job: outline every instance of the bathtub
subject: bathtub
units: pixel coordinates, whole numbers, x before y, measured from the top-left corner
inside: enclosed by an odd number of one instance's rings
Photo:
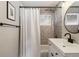
[[[48,57],[48,45],[41,45],[41,57]]]

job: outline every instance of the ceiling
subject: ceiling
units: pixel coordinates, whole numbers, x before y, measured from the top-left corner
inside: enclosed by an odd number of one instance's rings
[[[60,1],[21,1],[24,6],[41,6],[52,7],[56,6],[59,2]]]

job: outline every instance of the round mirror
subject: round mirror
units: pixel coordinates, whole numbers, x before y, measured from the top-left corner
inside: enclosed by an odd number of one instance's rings
[[[77,1],[75,2],[70,6],[66,12],[64,19],[64,24],[67,31],[71,33],[75,33],[74,34],[79,32],[79,27],[78,29],[79,23],[79,2]]]

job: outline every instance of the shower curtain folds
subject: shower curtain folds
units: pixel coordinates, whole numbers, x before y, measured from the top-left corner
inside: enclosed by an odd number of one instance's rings
[[[20,38],[21,36],[20,45],[20,56],[34,57],[39,57],[40,55],[40,27],[39,23],[40,15],[40,8],[20,8],[20,12],[21,12],[20,14],[21,18],[21,33]]]

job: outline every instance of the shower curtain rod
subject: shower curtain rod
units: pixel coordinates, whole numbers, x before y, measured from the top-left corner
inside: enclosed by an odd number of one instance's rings
[[[79,8],[79,6],[70,6],[70,8]]]
[[[54,7],[42,6],[20,6],[20,8],[63,8],[61,7]]]

